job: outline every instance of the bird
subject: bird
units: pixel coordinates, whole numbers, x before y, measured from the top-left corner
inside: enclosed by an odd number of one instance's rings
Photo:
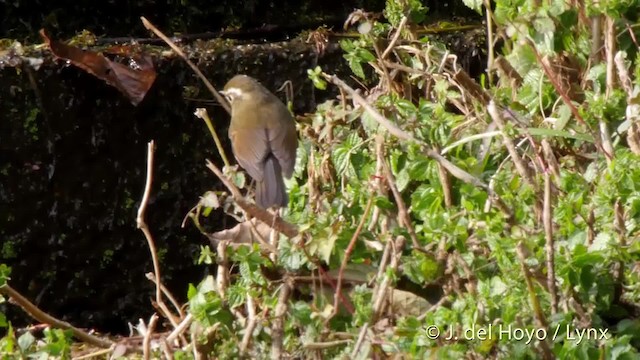
[[[228,132],[234,156],[239,164],[256,182],[255,200],[257,205],[265,209],[272,208],[286,207],[288,203],[288,196],[285,189],[283,176],[290,179],[294,170],[298,140],[294,118],[291,113],[281,100],[255,79],[246,75],[235,75],[225,85],[221,92],[229,102],[231,106],[231,119]]]

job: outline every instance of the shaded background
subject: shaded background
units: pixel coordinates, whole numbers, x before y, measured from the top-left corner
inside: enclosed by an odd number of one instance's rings
[[[153,138],[157,144],[153,189],[146,219],[155,238],[162,265],[163,281],[178,298],[184,301],[188,284],[198,282],[210,269],[195,264],[201,246],[208,242],[193,226],[179,227],[185,215],[205,191],[222,188],[203,164],[207,158],[222,164],[206,127],[193,113],[196,107],[206,107],[229,150],[226,134],[228,117],[181,59],[156,57],[157,80],[141,104],[135,107],[114,88],[87,73],[46,57],[41,69],[0,67],[0,262],[12,266],[11,284],[49,313],[82,327],[94,327],[104,332],[125,332],[127,320],[133,322],[152,313],[153,287],[144,274],[153,270],[144,235],[136,229],[135,218],[144,186],[147,142]],[[354,7],[381,12],[385,1],[189,1],[94,1],[0,0],[0,38],[14,38],[26,44],[41,42],[36,32],[44,26],[54,38],[67,38],[84,29],[108,37],[151,37],[138,20],[143,14],[166,33],[196,33],[232,28],[248,29],[274,25],[283,29],[282,36],[294,38],[304,26],[311,30],[322,24],[339,28]],[[189,48],[191,56],[217,88],[235,73],[246,73],[259,79],[273,91],[287,80],[293,81],[296,113],[312,111],[318,103],[336,94],[314,90],[305,71],[318,65],[343,77],[349,75],[339,48],[333,44],[323,55],[296,39],[286,47],[256,46],[240,51],[229,49],[206,55],[196,47]],[[16,307],[3,303],[0,308],[17,327],[30,322]],[[214,211],[205,226],[212,232],[232,225],[231,220]],[[452,14],[445,2],[428,6]],[[253,42],[264,43],[265,38],[256,38]]]

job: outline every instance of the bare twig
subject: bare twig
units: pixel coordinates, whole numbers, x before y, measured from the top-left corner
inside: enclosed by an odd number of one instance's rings
[[[552,212],[552,205],[551,182],[549,172],[545,172],[544,202],[543,209],[543,219],[546,242],[546,254],[547,276],[547,285],[551,298],[551,313],[556,314],[558,310],[558,295],[556,287],[555,270],[555,250],[553,233]]]
[[[114,350],[111,348],[106,348],[108,349],[103,349],[93,352],[79,356],[77,356],[73,357],[73,360],[77,360],[94,359],[98,358],[101,356],[110,354]]]
[[[217,250],[217,258],[216,262],[218,266],[217,270],[216,279],[217,290],[221,298],[222,299],[226,299],[226,290],[229,284],[229,264],[227,256],[227,248],[228,242],[223,240],[218,243]]]
[[[372,117],[375,120],[393,135],[403,140],[413,141],[421,145],[425,148],[425,155],[431,158],[447,170],[450,174],[466,183],[473,185],[487,191],[491,198],[494,205],[507,216],[508,219],[512,219],[513,213],[506,205],[495,191],[479,179],[468,173],[449,161],[433,149],[429,149],[427,145],[401,129],[383,116],[376,110],[361,96],[353,89],[336,76],[331,76],[327,74],[323,73],[324,78],[349,94],[355,102],[365,109]]]
[[[321,350],[328,349],[339,346],[346,345],[352,342],[353,340],[346,339],[344,340],[337,340],[326,342],[313,342],[305,343],[304,342],[303,347],[308,350]]]
[[[564,103],[570,110],[572,114],[579,123],[585,127],[593,139],[597,149],[604,154],[607,159],[613,159],[613,154],[606,151],[603,146],[600,136],[588,125],[572,101],[567,92],[563,90],[563,86],[559,82],[557,74],[554,73],[550,66],[547,65],[537,50],[534,43],[530,39],[526,39],[535,56],[538,63],[543,69],[548,78],[560,96]]]
[[[250,342],[253,336],[253,333],[257,324],[257,320],[255,308],[255,304],[254,300],[248,292],[247,295],[247,300],[245,304],[247,311],[247,317],[248,317],[244,331],[244,335],[240,344],[240,354],[245,355],[249,348]]]
[[[494,49],[494,39],[493,18],[493,14],[490,0],[484,0],[483,2],[485,9],[486,13],[487,39],[487,71],[489,82],[493,82],[493,78],[494,56],[495,56]]]
[[[218,151],[221,156],[224,163],[227,168],[230,164],[218,135],[213,125],[206,109],[204,108],[197,108],[193,115],[203,120],[207,126],[213,138],[216,145]]]
[[[283,357],[284,324],[285,315],[287,311],[289,298],[293,289],[293,279],[288,276],[285,276],[283,284],[280,290],[280,293],[278,297],[278,301],[275,307],[274,316],[272,323],[273,324],[271,330],[272,334],[271,357],[273,359],[282,359]]]
[[[387,163],[384,161],[382,162],[383,168],[388,185],[394,197],[396,204],[398,208],[398,216],[401,222],[406,228],[411,238],[413,247],[417,250],[421,248],[418,238],[409,215],[408,209],[395,183],[395,179],[389,168]]]
[[[616,52],[616,41],[615,24],[615,20],[608,15],[605,20],[605,42],[606,64],[606,97],[609,98],[609,97],[615,89],[616,82],[615,63],[614,59]]]
[[[491,117],[498,126],[502,134],[503,142],[509,153],[518,172],[525,182],[537,193],[537,187],[534,181],[522,159],[518,153],[515,145],[512,140],[505,131],[506,129],[505,123],[494,101],[490,101],[487,107],[487,109]]]
[[[606,16],[605,21],[605,43],[606,65],[606,90],[605,95],[608,100],[615,89],[616,82],[615,65],[614,59],[616,50],[616,45],[615,22],[610,16]],[[602,118],[599,121],[600,133],[603,147],[606,152],[613,155],[614,151],[607,120]],[[612,157],[605,158],[610,165]]]
[[[226,178],[220,169],[211,162],[207,160],[207,167],[218,177],[231,193],[234,199],[239,206],[250,215],[270,226],[275,230],[285,235],[290,238],[295,237],[298,233],[296,226],[287,222],[282,218],[270,213],[266,210],[261,208],[254,204],[250,203],[244,199],[239,190],[231,181]]]
[[[453,74],[453,79],[459,84],[462,89],[466,90],[466,92],[481,103],[486,105],[491,99],[490,95],[473,79],[467,74],[464,70],[460,69]],[[461,95],[465,93],[465,91],[461,91]]]
[[[618,51],[614,58],[614,61],[616,65],[616,68],[620,82],[627,94],[628,98],[633,95],[633,83],[629,74],[628,67],[626,63],[625,64],[625,59],[624,52]]]
[[[155,326],[158,320],[158,318],[157,314],[153,314],[150,319],[148,325],[147,329],[144,335],[143,346],[143,359],[145,360],[149,360],[151,355],[150,353],[150,349],[151,337],[155,328]]]
[[[185,316],[184,312],[182,308],[178,302],[169,290],[162,284],[158,284],[155,277],[154,273],[150,272],[146,274],[146,277],[151,281],[157,286],[160,286],[161,290],[166,297],[167,297],[178,313],[180,318],[182,318]]]
[[[174,358],[173,353],[166,340],[160,343],[161,348],[165,356],[165,360],[173,360]]]
[[[373,197],[370,197],[366,205],[364,212],[356,229],[345,251],[343,259],[339,271],[335,291],[333,308],[331,316],[327,317],[327,321],[331,318],[337,314],[340,299],[342,295],[341,290],[343,279],[345,269],[351,254],[353,251],[358,238],[362,230],[371,210],[373,202]]]
[[[516,88],[522,85],[523,79],[520,75],[511,64],[511,63],[502,56],[498,56],[494,64],[497,68],[499,70],[507,77],[511,80],[512,83]]]
[[[186,315],[186,316],[181,322],[178,326],[176,326],[172,332],[167,336],[166,341],[168,343],[172,343],[186,330],[193,320],[193,315],[190,313]]]
[[[410,134],[402,130],[389,120],[383,116],[376,110],[358,93],[335,75],[331,76],[327,74],[323,73],[324,78],[335,85],[344,90],[351,96],[353,100],[365,109],[375,120],[392,134],[400,139],[405,140],[414,141],[419,143],[419,141]]]
[[[351,354],[351,358],[353,359],[357,359],[360,351],[360,349],[368,331],[369,327],[369,323],[367,321],[362,327],[359,333],[359,335],[356,343]]]
[[[394,48],[400,36],[403,29],[406,25],[408,18],[406,15],[403,15],[398,25],[394,35],[387,47],[382,54],[380,60],[384,60]]]
[[[356,103],[366,110],[372,117],[377,122],[393,135],[402,140],[413,141],[423,146],[428,147],[425,143],[420,141],[410,134],[401,129],[392,122],[383,116],[375,109],[359,94],[352,88],[336,76],[331,76],[327,74],[323,74],[326,80],[346,91]],[[466,172],[447,160],[437,152],[429,149],[424,153],[436,161],[440,164],[455,177],[465,182],[481,188],[487,190],[488,186],[478,179]]]
[[[391,249],[391,253],[389,265],[386,270],[381,265],[379,273],[382,273],[382,279],[374,291],[372,311],[373,313],[373,321],[377,321],[382,314],[383,306],[389,292],[389,287],[392,279],[388,275],[387,270],[395,273],[397,272],[402,252],[401,251],[406,240],[403,236],[398,236],[394,242],[389,241],[387,245]]]
[[[591,33],[591,44],[590,59],[589,59],[592,64],[596,64],[600,63],[601,58],[600,54],[602,46],[602,15],[595,15],[591,17],[590,21]]]
[[[533,276],[526,264],[526,259],[524,245],[521,241],[516,247],[516,251],[527,287],[527,290],[529,295],[535,318],[538,328],[547,329],[547,323],[541,306],[535,291],[533,283]],[[547,342],[547,339],[540,340],[540,344],[542,351],[542,355],[545,360],[551,360],[555,358]]]
[[[97,337],[88,333],[65,322],[51,316],[40,309],[8,284],[5,283],[4,285],[0,286],[0,293],[8,297],[19,306],[34,319],[42,323],[45,323],[57,328],[71,331],[74,337],[80,340],[95,346],[103,348],[110,348],[114,343],[110,340]]]
[[[230,114],[231,112],[229,105],[226,101],[223,96],[219,94],[213,86],[195,64],[189,60],[185,53],[174,43],[165,35],[145,18],[146,17],[141,17],[144,27],[153,32],[170,46],[172,50],[176,52],[192,69],[198,76],[203,82],[208,89],[214,96],[223,108]]]
[[[147,174],[143,196],[137,214],[136,222],[138,227],[143,233],[147,242],[151,254],[154,270],[154,274],[156,286],[155,297],[156,302],[165,317],[171,322],[174,327],[177,326],[177,321],[175,317],[167,307],[163,300],[161,288],[162,286],[159,261],[157,256],[157,252],[154,240],[149,228],[145,221],[146,210],[150,195],[153,177],[153,169],[155,144],[153,140],[148,143],[147,160]]]

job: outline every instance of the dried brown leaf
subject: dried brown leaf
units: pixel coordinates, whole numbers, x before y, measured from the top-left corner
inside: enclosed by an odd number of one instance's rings
[[[152,85],[156,77],[156,72],[150,58],[136,55],[132,55],[132,59],[136,65],[136,70],[130,67],[110,60],[99,53],[78,48],[49,38],[43,29],[39,32],[55,57],[63,59],[104,81],[108,84],[116,88],[129,98],[133,105],[137,105],[141,102]]]

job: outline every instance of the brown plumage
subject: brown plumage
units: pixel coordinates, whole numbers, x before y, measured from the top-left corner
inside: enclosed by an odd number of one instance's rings
[[[234,154],[238,162],[256,182],[256,203],[263,208],[287,206],[288,198],[284,185],[283,176],[291,177],[294,169],[298,141],[293,117],[281,100],[254,79],[245,75],[235,75],[225,86],[222,92],[231,104],[231,122],[229,128],[229,136]]]

